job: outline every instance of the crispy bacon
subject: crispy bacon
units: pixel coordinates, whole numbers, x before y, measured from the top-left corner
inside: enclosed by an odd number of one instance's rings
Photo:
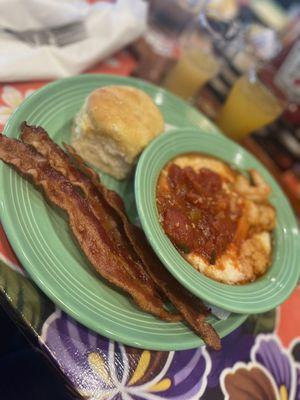
[[[162,301],[159,297],[153,295],[144,289],[139,279],[130,275],[127,271],[126,260],[120,256],[113,245],[112,241],[102,225],[95,217],[89,204],[69,181],[58,171],[51,167],[46,158],[40,154],[32,147],[17,140],[8,138],[0,133],[0,159],[13,167],[20,173],[26,177],[31,178],[33,182],[37,187],[42,188],[45,194],[52,203],[67,212],[71,229],[81,248],[90,262],[98,273],[106,279],[129,294],[133,299],[143,310],[151,313],[160,318],[168,321],[173,320],[174,316],[170,313],[164,310]]]
[[[97,173],[86,165],[82,158],[76,152],[71,146],[64,144],[65,147],[77,163],[79,169],[87,175],[102,194],[109,204],[118,214],[122,220],[126,234],[136,252],[142,261],[144,266],[154,281],[168,298],[196,333],[202,337],[206,344],[217,350],[221,348],[220,338],[212,326],[205,321],[208,311],[201,300],[195,297],[180,284],[166,269],[162,264],[148,243],[143,231],[134,225],[130,223],[126,214],[123,201],[119,195],[103,186]]]
[[[130,275],[135,278],[138,278],[145,291],[150,292],[154,296],[160,296],[157,286],[145,270],[139,258],[132,247],[124,231],[122,224],[118,215],[107,203],[98,189],[85,174],[84,174],[73,165],[69,156],[55,143],[51,139],[43,128],[28,125],[24,122],[21,127],[21,137],[22,141],[33,146],[36,150],[46,158],[52,167],[59,171],[63,175],[75,186],[79,187],[82,191],[90,206],[95,216],[102,224],[107,234],[113,239],[112,242],[119,254],[127,260],[125,267]],[[173,321],[182,319],[179,314],[174,315]]]

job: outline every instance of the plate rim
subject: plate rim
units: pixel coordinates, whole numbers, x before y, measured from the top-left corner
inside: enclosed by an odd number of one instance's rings
[[[123,332],[120,339],[119,333],[115,334],[108,330],[99,329],[99,323],[93,324],[93,321],[81,315],[80,319],[73,306],[65,302],[61,301],[60,296],[55,296],[45,282],[37,275],[33,273],[32,260],[28,259],[24,245],[17,233],[17,228],[14,224],[10,222],[9,217],[5,215],[7,207],[5,200],[4,190],[0,190],[0,198],[1,220],[5,231],[14,250],[27,272],[33,280],[48,297],[64,311],[82,324],[100,334],[113,340],[120,341],[125,344],[136,347],[146,349],[166,351],[181,350],[195,348],[203,345],[202,339],[198,337],[193,338],[190,340],[193,344],[178,346],[180,345],[172,346],[171,342],[169,347],[159,345],[156,341],[149,345],[141,344],[132,340],[132,336],[127,337]],[[77,79],[83,79],[102,78],[100,79],[111,78],[119,82],[123,81],[126,82],[136,81],[135,78],[126,77],[104,74],[83,74],[78,76],[66,78],[49,83],[37,90],[32,94],[14,111],[5,127],[3,134],[7,134],[10,130],[10,127],[16,116],[26,108],[28,103],[48,90],[53,87],[58,86],[63,82],[67,81],[73,81]],[[224,328],[222,336],[223,337],[230,333],[244,322],[248,316],[247,314],[234,315],[234,320],[230,327]],[[148,86],[155,90],[163,90],[167,96],[173,96],[178,100],[177,96],[174,96],[167,91],[147,82],[141,80],[137,80],[141,86]],[[0,163],[0,181],[3,185],[3,173],[4,163]],[[195,114],[200,114],[202,118],[208,119],[195,110]],[[151,342],[148,338],[147,343]],[[7,135],[11,137],[14,135]]]

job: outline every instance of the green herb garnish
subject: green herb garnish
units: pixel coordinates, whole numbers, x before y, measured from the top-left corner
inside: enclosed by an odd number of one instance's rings
[[[183,251],[182,252],[186,254],[190,253],[190,250],[188,246],[184,244],[178,244],[177,246],[179,250]]]
[[[216,261],[217,255],[216,256],[216,252],[214,249],[211,253],[210,258],[210,264],[214,265]]]

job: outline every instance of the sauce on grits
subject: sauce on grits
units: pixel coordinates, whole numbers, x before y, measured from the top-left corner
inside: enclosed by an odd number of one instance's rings
[[[251,181],[231,168],[225,163],[213,158],[199,154],[187,154],[174,159],[164,167],[159,177],[157,188],[156,199],[160,222],[166,234],[182,255],[193,267],[213,279],[230,284],[244,283],[253,281],[267,270],[271,260],[271,233],[275,225],[275,210],[268,202],[270,189],[256,170],[249,171]]]

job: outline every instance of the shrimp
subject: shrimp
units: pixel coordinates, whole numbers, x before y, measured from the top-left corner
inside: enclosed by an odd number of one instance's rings
[[[251,184],[247,178],[242,175],[238,175],[235,183],[234,188],[236,191],[247,199],[252,201],[256,203],[263,203],[267,201],[271,190],[262,177],[256,170],[252,169],[248,171],[254,184]]]

